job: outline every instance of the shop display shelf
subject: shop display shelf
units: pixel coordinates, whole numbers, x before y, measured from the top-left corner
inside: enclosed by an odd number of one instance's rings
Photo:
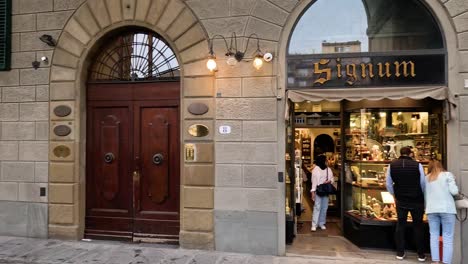
[[[361,248],[372,248],[395,249],[395,237],[396,221],[392,220],[387,220],[387,221],[367,219],[345,211],[343,222],[344,224],[344,233],[345,237]],[[407,222],[406,235],[406,248],[409,250],[415,250],[415,246],[413,237],[413,226],[411,221]],[[424,223],[424,243],[425,251],[429,253],[429,228],[427,223]]]

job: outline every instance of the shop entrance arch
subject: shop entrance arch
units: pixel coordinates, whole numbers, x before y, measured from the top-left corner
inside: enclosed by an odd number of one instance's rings
[[[155,33],[136,29],[129,31],[123,31],[111,36],[101,48],[89,70],[87,87],[86,176],[86,202],[85,237],[93,238],[177,242],[180,229],[179,199],[180,179],[179,172],[180,138],[179,134],[180,112],[180,96],[179,65],[173,52],[165,41]]]
[[[288,119],[285,168],[292,183],[286,183],[286,239],[289,253],[302,253],[296,249],[303,247],[304,235],[313,247],[317,246],[317,233],[330,236],[323,228],[306,228],[308,219],[303,219],[304,211],[299,209],[307,206],[309,193],[304,193],[303,174],[312,171],[315,151],[322,151],[310,143],[315,134],[327,132],[333,139],[335,146],[332,151],[338,172],[340,209],[339,235],[360,247],[391,248],[395,246],[393,233],[396,223],[396,218],[386,197],[385,172],[394,155],[395,145],[412,146],[419,162],[427,165],[431,155],[445,162],[446,143],[445,122],[439,122],[449,109],[451,99],[448,93],[446,56],[447,50],[444,37],[437,19],[423,0],[399,1],[335,0],[331,1],[313,1],[291,31],[286,59],[287,67],[286,90]],[[328,17],[332,14],[341,18],[337,23],[328,23]],[[427,143],[427,150],[421,149],[421,145]],[[310,29],[313,24],[323,26]]]

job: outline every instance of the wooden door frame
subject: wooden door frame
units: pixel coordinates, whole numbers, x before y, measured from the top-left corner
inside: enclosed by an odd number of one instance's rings
[[[90,137],[88,124],[90,116],[89,115],[90,106],[97,106],[101,105],[112,106],[127,106],[130,101],[132,112],[129,123],[135,124],[135,115],[134,111],[138,105],[158,107],[175,107],[177,110],[177,115],[178,121],[177,126],[177,136],[178,152],[175,157],[176,161],[175,172],[177,179],[178,199],[177,203],[179,228],[180,233],[182,220],[181,204],[182,198],[181,185],[182,187],[181,172],[182,135],[181,130],[183,119],[181,115],[181,81],[175,81],[173,82],[140,82],[88,83],[86,87],[87,95],[85,99],[86,118],[83,121],[86,127],[85,134],[86,143],[84,147],[85,161],[84,176],[85,182],[84,187],[85,203],[83,231],[86,230],[87,204],[88,192],[86,181],[87,176],[90,172],[89,159],[87,152],[90,142],[88,139]],[[129,135],[133,141],[139,141],[137,130],[134,125]],[[131,169],[137,166],[135,158],[135,148],[132,148],[131,155],[132,159],[130,163]],[[150,91],[150,95],[142,95],[137,89],[145,89]],[[164,239],[153,239],[139,239],[147,241],[164,241]],[[134,237],[134,228],[133,226],[129,236]],[[135,218],[134,205],[132,208],[132,218]],[[168,241],[173,242],[173,237],[169,237]],[[137,195],[133,193],[133,198]]]
[[[66,197],[49,203],[48,232],[50,238],[82,239],[84,232],[85,208],[86,196],[85,192],[86,142],[86,97],[89,68],[101,46],[110,34],[129,27],[140,27],[156,32],[166,41],[174,52],[180,65],[181,87],[178,97],[181,101],[181,149],[180,153],[181,185],[181,206],[179,210],[183,214],[199,209],[198,214],[213,219],[214,179],[214,162],[212,158],[214,151],[213,133],[203,138],[193,138],[185,132],[185,125],[201,122],[214,131],[214,93],[215,76],[204,70],[204,61],[182,60],[181,50],[185,47],[194,45],[202,41],[207,41],[209,37],[201,23],[191,12],[187,12],[187,19],[194,22],[183,35],[185,40],[176,42],[182,38],[170,35],[168,30],[159,28],[150,17],[141,20],[118,18],[96,32],[82,45],[74,45],[76,41],[69,38],[70,34],[62,34],[56,43],[67,52],[56,53],[51,60],[50,82],[50,132],[58,124],[67,123],[72,129],[72,134],[65,137],[57,136],[52,132],[50,136],[49,153],[50,168],[49,173],[50,187],[49,194],[66,193]],[[181,247],[214,249],[214,221],[205,221],[201,227],[190,222],[182,225],[180,233]],[[183,156],[184,141],[202,142],[201,147],[211,156],[198,162],[185,163]],[[166,6],[163,2],[153,1],[153,5],[158,7],[171,17],[177,18],[178,9],[183,2],[175,0],[175,4]],[[196,187],[209,194],[207,200],[187,202],[184,198],[192,187]],[[202,115],[194,116],[190,114],[185,106],[197,101],[210,107],[210,111]],[[54,156],[53,151],[58,145],[71,149],[71,155],[65,158]],[[60,117],[54,114],[55,109],[64,105],[73,111],[65,117]],[[188,174],[203,173],[204,177],[195,181],[187,180]],[[63,62],[70,60],[70,53],[81,59],[64,67]],[[104,8],[92,11],[107,18],[110,11]],[[83,4],[74,15],[75,19],[82,9],[88,10],[89,5]],[[68,23],[64,28],[70,29]],[[202,161],[204,167],[198,166]]]

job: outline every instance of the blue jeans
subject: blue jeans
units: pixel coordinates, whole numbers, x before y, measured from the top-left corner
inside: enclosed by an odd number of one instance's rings
[[[315,197],[315,201],[314,206],[312,218],[312,226],[324,226],[326,223],[326,213],[327,213],[329,197],[327,196],[320,196],[316,195]]]
[[[443,258],[442,262],[448,264],[452,264],[453,246],[453,242],[455,222],[455,214],[441,213],[431,213],[427,215],[429,223],[430,231],[430,245],[431,251],[432,261],[440,261],[439,250],[440,225],[442,225],[443,249]]]

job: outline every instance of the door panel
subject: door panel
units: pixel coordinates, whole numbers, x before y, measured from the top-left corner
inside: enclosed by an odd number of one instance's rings
[[[87,167],[87,206],[86,229],[92,233],[108,233],[108,217],[117,217],[121,218],[119,222],[113,223],[114,227],[109,231],[124,232],[130,232],[133,212],[133,208],[131,202],[132,195],[131,180],[129,176],[132,163],[132,148],[130,139],[132,132],[132,125],[131,104],[127,102],[119,105],[97,104],[90,104],[88,108],[88,126],[87,149],[87,164],[93,164]]]
[[[154,211],[153,206],[162,206],[169,196],[169,179],[170,179],[168,162],[169,160],[169,149],[170,141],[169,134],[170,126],[169,122],[166,118],[166,109],[148,108],[142,108],[141,137],[142,169],[142,175],[145,177],[142,179],[141,206],[140,211]]]
[[[104,163],[100,162],[98,166],[99,166],[101,176],[96,179],[97,184],[100,189],[101,196],[107,201],[112,201],[118,193],[119,187],[119,157],[120,159],[119,147],[120,135],[119,130],[121,129],[120,124],[120,120],[113,114],[105,115],[98,125],[99,138],[101,143],[97,152],[97,162],[99,158],[104,159]]]
[[[135,185],[138,189],[134,191],[136,204],[135,209],[135,233],[177,235],[179,231],[179,202],[178,143],[179,139],[178,134],[179,127],[178,122],[178,107],[160,107],[145,103],[140,103],[135,105],[135,112],[139,116],[135,116],[135,120],[138,120],[139,127],[134,131],[140,133],[135,138],[135,150],[139,158],[140,172],[139,183]]]

